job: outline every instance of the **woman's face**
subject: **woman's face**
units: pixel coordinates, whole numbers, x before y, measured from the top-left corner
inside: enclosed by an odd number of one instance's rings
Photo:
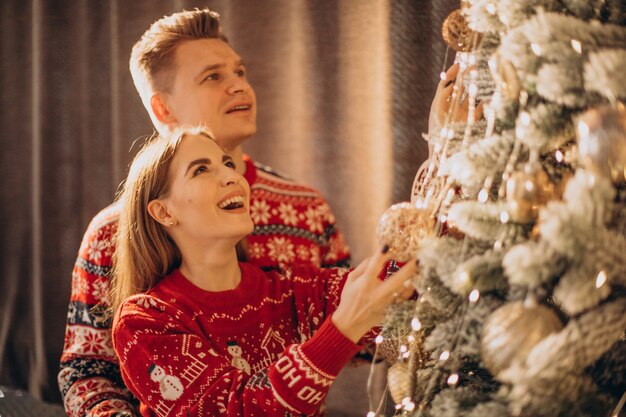
[[[172,231],[173,237],[200,244],[217,239],[227,239],[237,241],[251,232],[254,226],[249,214],[249,198],[250,190],[247,181],[235,171],[235,165],[232,159],[212,140],[203,135],[185,135],[180,144],[171,164],[169,173],[170,189],[167,197],[161,199],[165,204],[176,225]]]

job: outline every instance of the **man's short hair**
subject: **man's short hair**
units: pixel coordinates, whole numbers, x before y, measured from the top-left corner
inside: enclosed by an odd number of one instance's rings
[[[227,38],[222,32],[219,14],[206,8],[188,11],[184,10],[164,17],[153,23],[150,27],[133,46],[129,63],[130,70],[135,86],[141,97],[145,106],[151,114],[150,99],[153,93],[157,91],[167,93],[171,92],[173,77],[175,50],[180,43],[191,40],[204,39],[219,39],[227,42]]]

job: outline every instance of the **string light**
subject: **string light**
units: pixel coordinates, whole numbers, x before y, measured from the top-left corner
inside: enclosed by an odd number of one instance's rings
[[[416,406],[416,404],[414,402],[410,401],[404,406],[404,410],[409,412],[414,410]]]
[[[446,350],[442,352],[439,358],[440,361],[446,361],[450,356],[450,352],[447,350]]]
[[[595,284],[596,288],[598,288],[598,289],[603,286],[607,279],[606,273],[602,270],[597,276]]]
[[[557,162],[561,163],[563,161],[564,157],[563,153],[559,150],[557,150],[555,154],[555,159],[556,157]]]
[[[486,203],[488,199],[488,193],[487,189],[484,188],[479,192],[478,197],[478,201],[481,203]]]
[[[502,249],[503,245],[503,242],[501,240],[497,240],[494,244],[494,250],[498,250]]]
[[[377,335],[375,339],[375,343],[378,344],[382,343],[384,339],[382,335]]]
[[[500,214],[500,220],[502,224],[504,224],[508,223],[509,219],[509,213],[506,211],[502,211]]]
[[[447,220],[447,216],[445,214],[441,214],[439,217],[439,221],[442,223],[445,223]]]
[[[445,80],[446,78],[446,73],[443,71],[442,71],[439,76],[440,76],[440,78],[441,80]]]
[[[486,9],[491,15],[495,15],[497,12],[497,10],[495,4],[491,3],[489,3],[488,5],[487,3]]]
[[[403,353],[407,352],[408,349],[406,345],[401,345],[400,348],[400,352]]]
[[[473,303],[477,302],[480,296],[480,293],[478,289],[473,289],[469,295],[469,301]]]
[[[411,343],[415,341],[415,337],[413,335],[409,335],[407,339],[409,343]]]
[[[542,50],[541,52],[541,48],[539,45],[535,43],[531,43],[531,49],[533,53],[537,56],[541,56]]]
[[[449,385],[453,386],[457,384],[459,380],[459,375],[456,373],[452,373],[447,380],[448,385]]]
[[[582,46],[581,42],[575,39],[572,39],[571,41],[571,45],[574,50],[578,53],[581,54],[582,52]]]
[[[373,411],[369,411],[366,416],[367,417],[376,417],[376,413]]]
[[[411,322],[411,326],[414,331],[418,331],[420,330],[422,326],[421,323],[419,319],[415,317],[416,318],[413,318]]]

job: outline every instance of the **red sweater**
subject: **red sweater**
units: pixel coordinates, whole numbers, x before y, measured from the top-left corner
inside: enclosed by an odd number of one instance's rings
[[[119,206],[111,205],[94,217],[84,236],[72,275],[72,286],[64,344],[58,379],[67,414],[71,417],[95,416],[106,417],[125,411],[130,415],[135,415],[134,399],[123,384],[111,339],[111,323],[103,318],[102,310],[93,308],[97,305],[109,306],[108,292],[114,247],[112,242],[119,216]],[[285,178],[272,170],[245,158],[246,168],[245,176],[251,186],[251,213],[256,227],[248,239],[249,261],[266,269],[278,268],[281,263],[302,262],[317,266],[343,266],[349,262],[349,251],[340,232],[336,229],[334,217],[328,205],[320,194],[313,189]]]
[[[331,322],[330,316],[336,308],[347,273],[345,269],[298,268],[284,275],[274,272],[265,272],[251,264],[241,263],[242,280],[236,289],[220,292],[209,292],[196,287],[177,270],[165,278],[150,291],[130,298],[118,310],[113,327],[114,346],[119,358],[124,381],[141,402],[140,411],[143,416],[205,416],[223,414],[230,416],[284,416],[290,413],[319,415],[321,405],[332,382],[341,369],[360,348],[341,334]]]

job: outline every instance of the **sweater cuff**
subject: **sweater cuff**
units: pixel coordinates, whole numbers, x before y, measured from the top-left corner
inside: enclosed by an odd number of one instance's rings
[[[342,369],[356,353],[360,351],[361,347],[350,340],[339,331],[332,322],[330,317],[328,317],[312,338],[302,344],[299,350],[305,357],[324,373],[336,377]]]

